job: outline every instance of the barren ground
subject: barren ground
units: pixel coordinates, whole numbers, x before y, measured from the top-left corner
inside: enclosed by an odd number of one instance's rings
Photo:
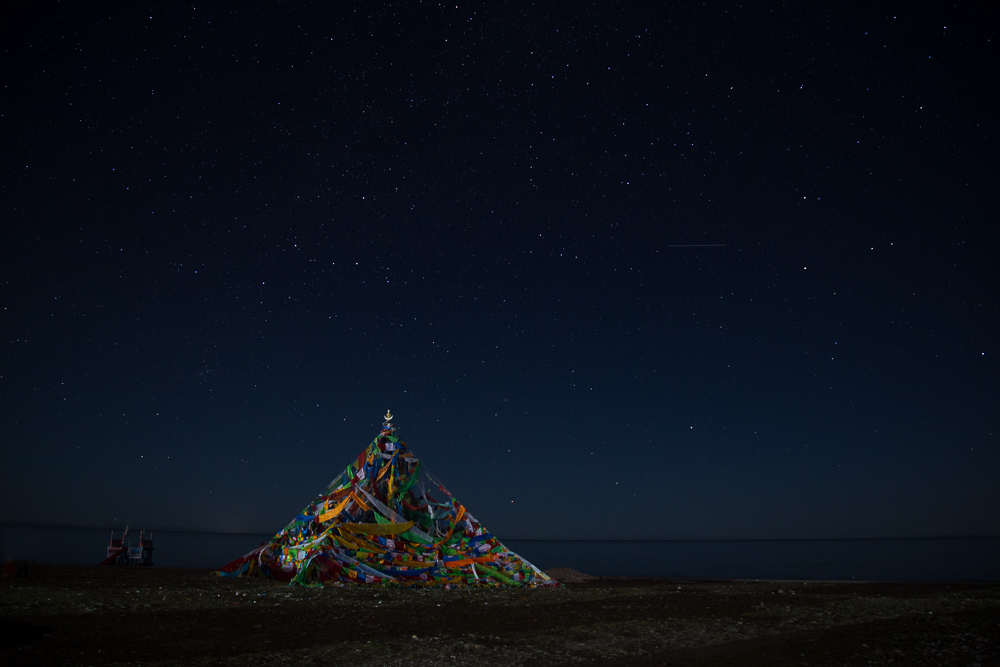
[[[864,665],[1000,665],[1000,584],[689,581],[658,579],[594,579],[553,590],[487,589],[457,590],[349,587],[297,588],[262,579],[220,579],[202,570],[34,566],[24,576],[0,578],[0,665],[485,665]]]

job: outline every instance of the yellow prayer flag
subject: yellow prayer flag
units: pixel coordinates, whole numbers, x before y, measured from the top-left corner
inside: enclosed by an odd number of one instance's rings
[[[338,526],[340,529],[355,533],[384,536],[389,535],[397,535],[407,531],[414,526],[414,522],[382,524],[362,523],[345,523]]]
[[[325,522],[335,518],[351,500],[350,496],[346,497],[335,508],[323,514],[318,517],[320,522]]]

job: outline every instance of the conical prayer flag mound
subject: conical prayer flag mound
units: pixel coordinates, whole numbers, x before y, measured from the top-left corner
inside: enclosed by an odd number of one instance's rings
[[[462,586],[471,585],[554,586],[558,584],[494,538],[443,485],[429,473],[399,438],[388,413],[380,435],[329,486],[269,542],[220,569],[220,576],[265,576],[304,585],[337,582],[366,584],[439,585]]]

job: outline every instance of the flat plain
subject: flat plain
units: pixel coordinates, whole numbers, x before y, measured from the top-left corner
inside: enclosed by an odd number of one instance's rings
[[[456,589],[338,586],[315,588],[292,587],[265,579],[222,579],[205,570],[34,565],[0,581],[0,664],[9,665],[458,665],[491,663],[498,665],[1000,665],[1000,584],[770,581],[594,578],[553,589],[470,588]],[[577,578],[565,570],[553,573],[567,580]]]

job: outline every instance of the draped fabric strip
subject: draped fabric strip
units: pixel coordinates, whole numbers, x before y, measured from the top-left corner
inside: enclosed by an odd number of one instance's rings
[[[372,524],[368,523],[346,524],[341,524],[339,528],[350,532],[374,535],[398,535],[405,532],[413,527],[414,523],[411,521],[403,523],[396,523],[382,524],[378,523]]]
[[[318,517],[320,522],[326,522],[335,518],[347,505],[352,500],[349,496],[343,499],[336,507]]]

